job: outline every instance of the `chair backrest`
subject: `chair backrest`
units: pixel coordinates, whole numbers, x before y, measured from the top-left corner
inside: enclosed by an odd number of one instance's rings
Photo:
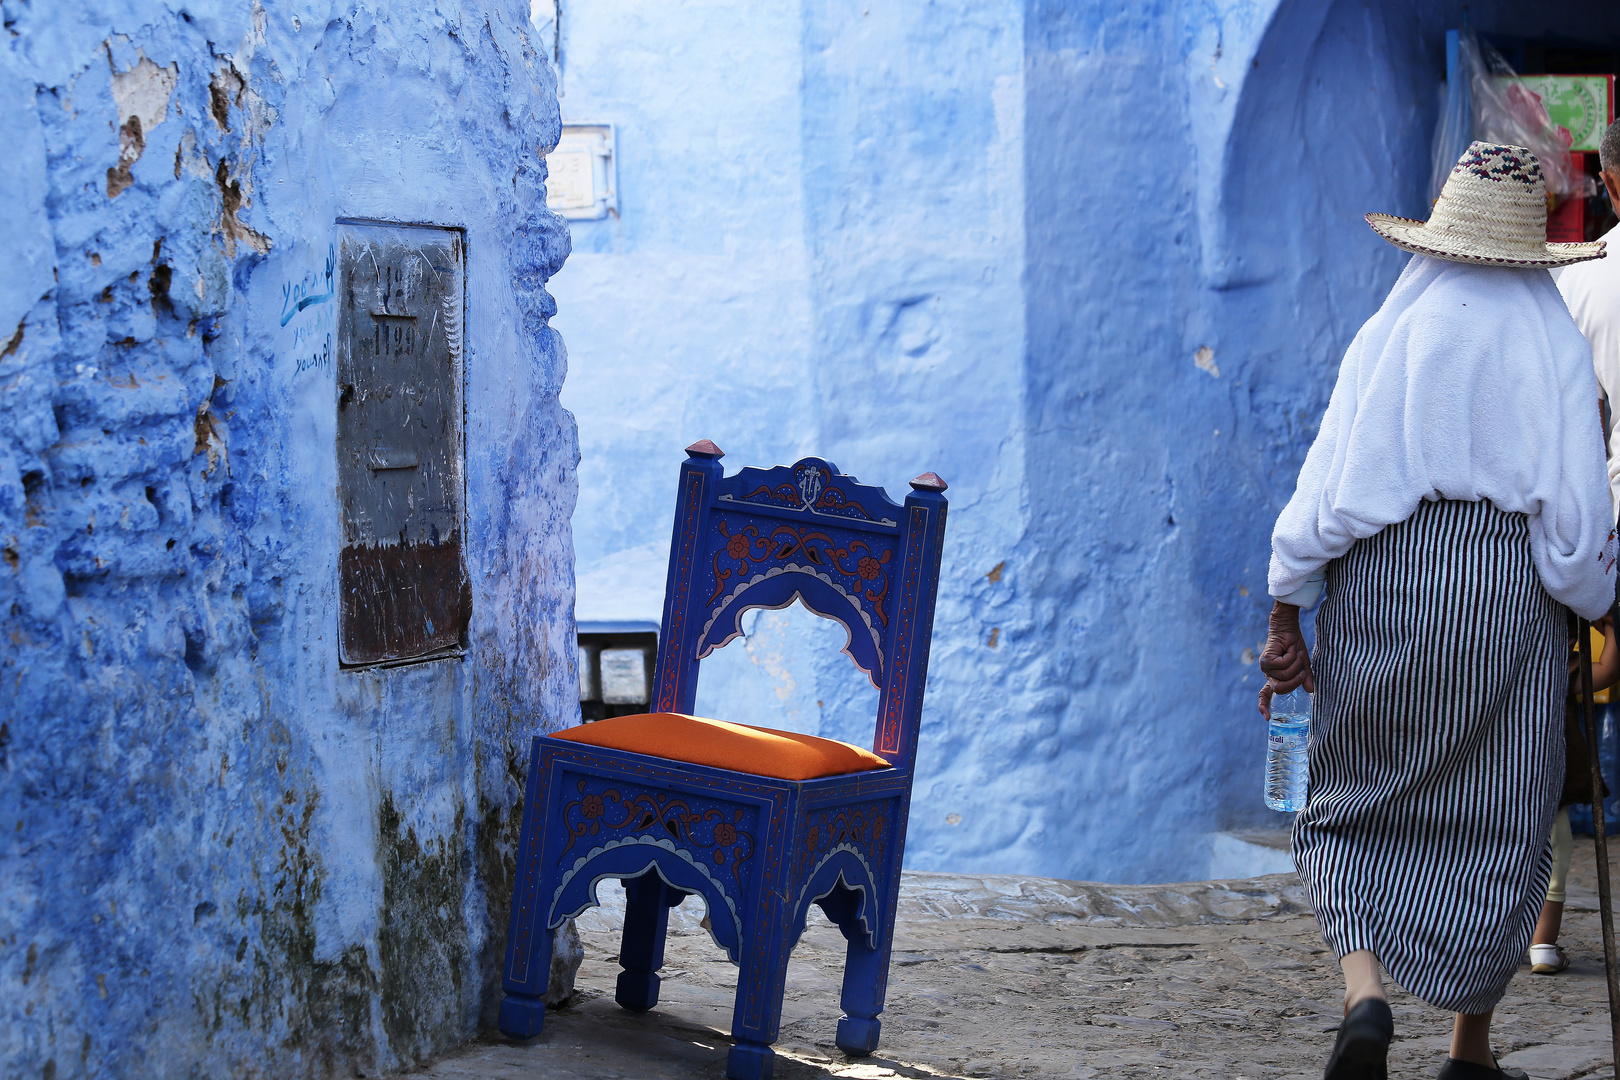
[[[769,469],[746,468],[726,478],[719,448],[706,440],[692,445],[682,466],[656,668],[654,704],[658,711],[690,713],[694,705],[699,661],[740,634],[742,613],[753,608],[784,608],[799,599],[812,612],[840,623],[850,636],[844,651],[881,692],[873,750],[896,766],[909,767],[914,758],[928,658],[946,512],[945,483],[930,472],[916,479],[903,505],[894,503],[881,488],[862,484],[819,457]]]

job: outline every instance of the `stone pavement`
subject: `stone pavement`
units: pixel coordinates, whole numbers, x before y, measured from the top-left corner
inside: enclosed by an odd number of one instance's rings
[[[833,1045],[844,942],[817,910],[791,964],[776,1070],[781,1080],[841,1077],[1246,1078],[1250,1080],[1317,1080],[1332,1042],[1342,991],[1337,965],[1321,942],[1301,884],[1291,875],[1167,886],[1115,886],[1010,876],[907,874],[879,1054],[863,1060],[846,1059]],[[661,1004],[650,1014],[622,1012],[612,1001],[622,890],[605,882],[602,906],[579,920],[586,954],[573,1004],[549,1014],[546,1034],[526,1046],[496,1041],[473,1043],[412,1075],[438,1080],[718,1080],[723,1074],[736,972],[701,927],[701,902],[693,900],[672,912]],[[1612,1079],[1591,840],[1579,838],[1563,940],[1575,964],[1555,978],[1533,976],[1523,966],[1497,1014],[1497,1053],[1538,1080]],[[1449,1044],[1450,1017],[1398,991],[1391,993],[1398,1032],[1390,1063],[1392,1080],[1435,1076]]]

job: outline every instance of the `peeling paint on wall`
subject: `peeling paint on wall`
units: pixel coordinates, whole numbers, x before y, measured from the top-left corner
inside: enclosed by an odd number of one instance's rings
[[[117,119],[120,147],[118,163],[107,171],[107,193],[109,198],[115,197],[134,182],[129,170],[144,152],[146,135],[167,118],[170,99],[178,78],[178,65],[173,63],[167,68],[160,68],[142,54],[135,66],[125,72],[113,71],[111,90],[117,106]],[[112,62],[110,47],[107,59]]]
[[[427,9],[300,0],[266,6],[201,0],[159,20],[135,0],[19,4],[0,1],[0,226],[9,240],[0,275],[0,999],[0,1074],[37,1077],[188,1075],[319,1078],[396,1070],[469,1038],[493,1017],[528,737],[574,717],[571,514],[575,491],[574,425],[557,401],[566,366],[546,285],[570,250],[565,225],[544,209],[544,153],[560,132],[551,74],[530,45],[524,5],[444,2]],[[464,231],[470,318],[455,330],[465,356],[464,549],[471,607],[464,656],[388,669],[340,669],[334,305],[320,301],[339,220],[347,218],[433,223]]]

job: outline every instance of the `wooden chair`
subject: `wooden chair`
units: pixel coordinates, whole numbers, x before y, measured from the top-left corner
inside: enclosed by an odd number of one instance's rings
[[[734,1080],[765,1080],[772,1075],[787,963],[812,904],[818,904],[849,940],[836,1043],[849,1055],[868,1055],[878,1044],[947,507],[944,482],[930,472],[915,480],[903,506],[818,458],[724,476],[720,449],[706,440],[690,447],[681,474],[655,677],[655,713],[607,720],[533,739],[504,972],[499,1029],[519,1039],[542,1031],[554,928],[594,904],[600,881],[620,878],[628,893],[616,1000],[629,1010],[656,1006],[669,910],[693,893],[704,898],[715,941],[740,968],[727,1075]],[[700,660],[739,635],[741,615],[751,608],[784,608],[796,599],[849,632],[845,652],[881,692],[872,753],[840,742],[691,718]]]

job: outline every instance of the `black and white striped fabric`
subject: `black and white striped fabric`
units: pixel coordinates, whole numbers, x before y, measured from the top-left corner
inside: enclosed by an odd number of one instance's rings
[[[1551,873],[1549,835],[1562,783],[1568,632],[1563,609],[1543,588],[1533,564],[1526,514],[1501,511],[1488,502],[1423,502],[1410,519],[1357,542],[1329,566],[1312,660],[1317,686],[1311,738],[1308,802],[1295,823],[1294,854],[1327,942],[1340,954],[1370,949],[1397,983],[1432,1006],[1480,1014],[1495,1007],[1527,948]]]

